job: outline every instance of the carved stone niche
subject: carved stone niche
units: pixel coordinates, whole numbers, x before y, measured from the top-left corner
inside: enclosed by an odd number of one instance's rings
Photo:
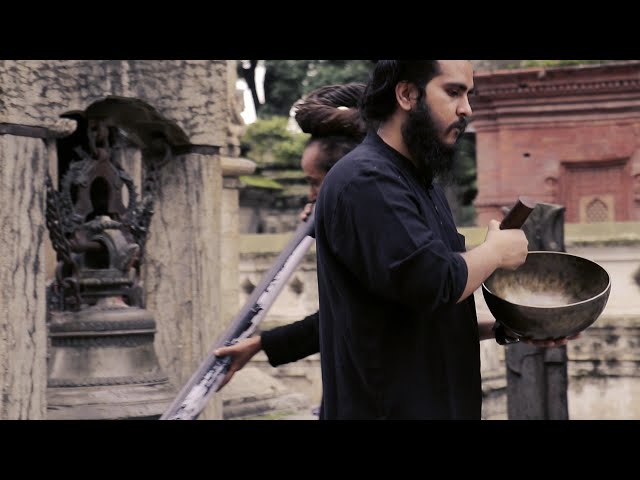
[[[579,202],[579,214],[580,222],[585,223],[610,222],[614,221],[615,217],[615,204],[613,195],[607,194],[609,195],[589,195],[580,197]]]
[[[47,177],[47,199],[46,222],[58,260],[54,281],[47,288],[47,322],[49,334],[47,401],[49,419],[127,419],[158,418],[169,405],[177,393],[160,367],[154,347],[156,323],[152,314],[144,308],[144,293],[140,284],[140,271],[155,198],[157,169],[170,160],[174,148],[187,145],[188,139],[175,123],[165,119],[150,106],[139,100],[119,97],[108,97],[91,105],[84,111],[67,112],[63,117],[77,119],[78,130],[72,134],[69,158],[61,159],[69,168],[60,183],[60,192],[54,189],[51,179]],[[145,174],[142,197],[139,202],[132,177],[119,165],[113,150],[120,128],[141,147]]]

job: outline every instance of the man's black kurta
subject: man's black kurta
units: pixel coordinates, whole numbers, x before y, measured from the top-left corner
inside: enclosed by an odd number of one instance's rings
[[[316,232],[320,311],[320,345],[323,387],[322,419],[479,419],[481,412],[481,391],[479,337],[473,296],[457,304],[467,282],[467,265],[459,253],[465,250],[464,237],[458,233],[442,188],[437,185],[426,187],[411,161],[384,143],[378,135],[370,133],[363,143],[338,162],[325,178],[316,206]]]
[[[319,313],[316,312],[296,322],[276,327],[270,330],[263,331],[261,334],[261,346],[266,355],[271,366],[275,367],[302,359],[308,356],[319,352],[319,335],[318,330],[319,318]]]

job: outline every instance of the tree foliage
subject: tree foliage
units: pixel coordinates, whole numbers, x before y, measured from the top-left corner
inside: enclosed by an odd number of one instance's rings
[[[371,62],[367,60],[265,60],[266,71],[264,81],[265,103],[259,111],[259,116],[264,117],[275,115],[288,115],[293,104],[305,94],[321,86],[358,81],[366,82],[372,66]]]
[[[352,82],[361,82],[366,83],[373,68],[373,63],[368,60],[318,60],[310,64],[310,68],[308,72],[307,81],[304,91],[306,93],[322,86],[334,84],[340,84]]]
[[[250,88],[258,116],[264,118],[275,115],[288,116],[292,105],[305,94],[321,86],[351,82],[366,82],[373,65],[372,60],[265,60],[264,64],[266,69],[264,81],[265,103],[259,105],[255,82],[255,71],[259,60],[244,60],[238,62],[238,73],[240,77],[244,78]],[[556,67],[607,63],[613,60],[473,60],[475,67],[479,69],[500,69],[542,67]]]
[[[475,220],[475,209],[473,205],[473,201],[478,193],[477,184],[476,153],[475,133],[465,133],[460,139],[458,145],[453,161],[453,168],[451,174],[451,182],[444,187],[455,219],[458,226],[469,226],[474,224]]]
[[[242,140],[242,146],[246,153],[246,157],[256,162],[259,166],[270,165],[278,165],[299,168],[299,164],[305,144],[308,138],[308,134],[293,132],[287,129],[289,118],[282,116],[274,116],[265,118],[260,118],[248,126]]]
[[[264,80],[265,103],[259,112],[259,116],[266,117],[275,115],[288,116],[291,108],[296,101],[301,97],[304,92],[304,87],[303,83],[306,78],[309,67],[308,61],[298,60],[268,60],[264,62],[266,70]]]

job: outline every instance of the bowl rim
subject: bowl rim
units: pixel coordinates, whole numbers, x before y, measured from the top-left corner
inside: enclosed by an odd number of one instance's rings
[[[555,254],[569,256],[592,263],[601,269],[607,276],[607,286],[603,291],[596,295],[584,300],[578,302],[567,304],[552,306],[544,306],[524,304],[514,303],[509,301],[498,295],[486,286],[486,279],[482,283],[482,289],[493,296],[510,305],[513,305],[517,307],[524,307],[538,309],[550,309],[567,308],[591,302],[604,295],[611,289],[611,277],[608,271],[601,265],[593,260],[566,252],[546,251],[534,250],[536,251],[529,251],[527,255],[532,254],[544,253],[545,254]]]

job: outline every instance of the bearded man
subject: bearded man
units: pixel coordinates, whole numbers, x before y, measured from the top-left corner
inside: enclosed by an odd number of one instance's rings
[[[517,269],[527,257],[527,240],[522,230],[500,230],[498,220],[491,220],[484,243],[467,252],[463,236],[459,234],[439,180],[451,169],[456,146],[472,114],[468,98],[474,87],[471,62],[459,60],[430,60],[424,61],[378,60],[361,101],[360,110],[369,127],[366,138],[327,173],[316,204],[316,240],[320,313],[319,325],[323,391],[322,419],[480,419],[482,401],[479,340],[493,338],[505,344],[505,331],[490,318],[478,322],[472,293],[498,268]],[[566,339],[545,343],[545,347],[564,344]]]

